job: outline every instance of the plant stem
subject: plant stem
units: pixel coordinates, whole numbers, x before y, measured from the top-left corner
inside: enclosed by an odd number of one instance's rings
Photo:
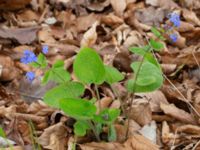
[[[95,83],[95,90],[98,103],[99,107],[99,111],[100,113],[102,108],[101,107],[100,95],[98,89],[98,87]]]
[[[132,112],[132,107],[133,101],[135,97],[135,90],[136,82],[138,78],[139,73],[141,69],[143,63],[146,55],[147,53],[151,48],[150,46],[147,51],[142,58],[141,62],[140,63],[137,71],[135,75],[135,79],[133,85],[133,89],[134,87],[132,94],[131,92],[130,97],[133,97],[131,99],[130,106],[130,110],[129,114],[126,116],[128,116],[128,121],[127,125],[126,134],[125,138],[127,139],[128,138],[128,134],[130,123],[130,115],[128,115],[133,113]]]
[[[96,138],[98,142],[100,142],[100,138],[98,132],[97,134],[96,129],[92,122],[89,120],[88,123],[90,127],[95,135]]]

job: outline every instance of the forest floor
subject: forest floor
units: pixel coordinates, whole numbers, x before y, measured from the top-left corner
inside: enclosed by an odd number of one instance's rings
[[[134,46],[144,46],[149,38],[154,36],[150,30],[152,26],[164,26],[168,20],[167,15],[173,12],[180,14],[181,20],[181,26],[174,31],[178,36],[177,42],[172,42],[167,35],[164,43],[164,50],[155,54],[160,63],[163,71],[165,80],[162,87],[154,92],[137,94],[133,102],[130,117],[129,138],[124,141],[127,121],[123,116],[119,117],[115,125],[117,133],[117,140],[114,142],[98,142],[90,136],[80,138],[76,139],[77,149],[88,150],[156,150],[160,149],[165,150],[200,150],[200,33],[200,0],[31,0],[0,0],[0,124],[6,135],[6,138],[14,142],[12,149],[17,150],[47,149],[54,150],[72,150],[75,138],[73,132],[73,120],[67,116],[60,110],[47,106],[42,99],[45,92],[53,86],[51,85],[41,86],[39,77],[34,80],[31,84],[25,79],[25,72],[33,70],[33,68],[20,62],[23,52],[28,49],[38,54],[41,50],[43,44],[49,46],[49,51],[47,55],[48,61],[52,64],[59,59],[64,60],[66,69],[73,74],[72,66],[74,58],[81,46],[86,45],[95,49],[101,56],[105,64],[112,65],[122,72],[128,78],[132,72],[130,64],[138,59],[136,55],[132,54],[128,49]],[[118,99],[109,86],[102,84],[99,88],[103,108],[121,108],[121,104]],[[121,98],[126,97],[127,93],[125,86],[126,79],[121,82],[113,85]],[[88,97],[92,96],[93,87],[89,87],[84,94]],[[0,147],[9,146],[4,138],[0,138]],[[37,75],[41,75],[41,70],[35,70]]]

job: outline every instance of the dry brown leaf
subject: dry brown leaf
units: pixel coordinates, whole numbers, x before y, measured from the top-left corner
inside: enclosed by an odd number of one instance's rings
[[[39,21],[39,14],[29,9],[28,9],[24,10],[24,11],[17,14],[17,18],[21,21]]]
[[[175,70],[177,66],[176,64],[161,64],[162,70],[165,75],[168,75],[175,71]]]
[[[155,25],[159,26],[162,21],[163,23],[163,19],[164,19],[166,15],[164,10],[159,8],[157,9],[156,9],[153,7],[147,7],[149,8],[145,8],[143,9],[137,10],[135,15],[139,22],[140,22],[144,24],[152,26]]]
[[[105,97],[101,99],[100,102],[101,108],[108,108],[111,103],[112,103],[113,99],[110,97]],[[97,107],[98,109],[99,107],[99,102],[98,100],[95,104]]]
[[[126,8],[127,5],[126,0],[110,0],[110,2],[116,14],[116,15],[121,16],[122,16],[123,13]]]
[[[183,110],[178,108],[173,104],[165,104],[161,103],[160,105],[161,109],[165,112],[164,113],[173,117],[176,119],[185,123],[196,124],[196,122],[192,115],[188,113]]]
[[[0,3],[0,10],[17,10],[23,8],[32,1],[30,0],[1,0]]]
[[[187,22],[181,21],[181,25],[180,26],[177,30],[177,31],[182,32],[186,32],[191,31],[195,29],[193,24]]]
[[[104,143],[99,143],[91,142],[93,143],[80,144],[80,146],[81,150],[159,150],[159,146],[155,144],[151,143],[151,141],[144,137],[138,134],[134,134],[133,136],[129,138],[126,142],[122,144],[114,142]]]
[[[0,76],[0,81],[10,81],[16,78],[19,74],[17,69],[15,68],[13,60],[9,57],[8,56],[0,55],[0,63],[1,69],[0,73],[1,71]]]
[[[174,134],[170,132],[170,129],[168,124],[165,120],[162,124],[162,142],[166,144],[167,143],[171,142],[174,138]]]
[[[91,47],[95,44],[97,39],[97,35],[96,28],[99,23],[97,22],[96,21],[88,31],[84,33],[83,38],[81,41],[81,46],[84,47]]]
[[[45,129],[41,136],[36,140],[38,140],[38,144],[39,142],[44,148],[52,150],[63,150],[67,149],[65,147],[65,138],[67,134],[67,130],[65,126],[61,121],[60,123],[56,124]]]
[[[33,42],[35,39],[36,41],[36,34],[39,28],[40,27],[30,27],[26,28],[0,28],[0,37],[3,38],[15,39],[16,40],[21,44],[29,44]]]
[[[193,11],[190,11],[186,9],[183,9],[183,16],[186,20],[187,21],[196,25],[200,26],[200,20],[199,19]]]
[[[109,6],[110,2],[110,0],[98,1],[93,1],[87,0],[87,2],[86,6],[89,10],[94,11],[100,12],[104,10],[105,7]]]
[[[85,31],[93,25],[94,23],[95,22],[99,20],[99,15],[97,15],[93,13],[91,13],[91,14],[79,17],[76,19],[77,24],[76,25],[77,31],[80,32]]]
[[[150,105],[147,100],[143,99],[135,99],[133,102],[133,104],[131,108],[131,112],[129,109],[129,114],[130,118],[134,120],[139,124],[143,126],[151,122],[152,120],[152,113]]]
[[[180,1],[184,7],[188,7],[190,9],[199,9],[200,7],[200,1],[196,0],[182,0]]]
[[[192,134],[196,134],[200,135],[200,127],[199,126],[191,125],[187,124],[189,125],[183,125],[177,128],[178,133],[179,132],[182,132]]]
[[[119,25],[123,23],[124,21],[122,19],[115,15],[111,13],[108,15],[104,16],[101,18],[101,22],[105,24],[110,26]]]
[[[54,40],[53,36],[51,32],[51,29],[49,27],[45,27],[41,29],[38,33],[38,38],[40,42],[49,43],[56,43],[55,38]]]
[[[143,97],[147,99],[148,100],[149,100],[152,112],[159,112],[161,111],[160,106],[161,103],[168,104],[169,104],[165,96],[160,90],[157,90],[153,92],[146,93],[136,94]]]

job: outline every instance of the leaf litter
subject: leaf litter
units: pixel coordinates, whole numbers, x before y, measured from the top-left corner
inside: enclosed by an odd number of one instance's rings
[[[92,136],[77,139],[77,148],[85,150],[99,150],[104,149],[111,150],[115,149],[124,150],[129,150],[185,149],[199,149],[200,131],[199,127],[200,99],[199,69],[200,51],[199,39],[200,35],[200,2],[196,0],[189,1],[185,0],[180,1],[148,0],[137,1],[135,0],[98,0],[94,1],[86,0],[75,1],[69,0],[52,0],[48,1],[42,0],[38,1],[34,0],[2,0],[0,3],[0,21],[1,23],[0,32],[0,107],[1,127],[5,130],[8,140],[14,141],[13,146],[14,150],[21,149],[32,149],[34,145],[47,149],[57,150],[72,149],[74,141],[74,136],[72,130],[74,121],[56,110],[47,106],[42,100],[43,95],[47,89],[54,87],[54,83],[41,87],[39,81],[35,81],[30,85],[24,81],[23,72],[33,69],[20,63],[19,60],[24,50],[29,49],[38,53],[41,45],[48,45],[50,48],[50,52],[47,56],[52,64],[57,58],[65,60],[65,68],[72,72],[71,67],[73,63],[74,56],[79,50],[82,45],[85,45],[96,48],[106,64],[112,65],[125,74],[127,79],[131,71],[130,63],[141,58],[129,53],[128,48],[132,46],[143,46],[146,42],[145,37],[151,37],[150,26],[155,25],[163,25],[166,21],[166,15],[173,9],[180,13],[182,20],[180,28],[175,31],[179,38],[176,43],[172,43],[168,36],[165,45],[165,50],[160,53],[156,54],[160,60],[163,71],[165,75],[165,81],[163,87],[159,90],[151,93],[137,94],[133,104],[129,132],[129,138],[124,141],[126,126],[127,122],[123,115],[119,117],[115,125],[118,137],[116,142],[95,142]],[[128,109],[131,107],[126,103],[127,93],[124,80],[122,83],[112,86],[120,90],[117,96],[110,87],[103,85],[100,86],[102,99],[101,100],[102,106],[106,108],[122,108],[122,104]],[[88,87],[88,91],[83,94],[89,98],[94,92],[92,87]],[[34,130],[30,130],[31,121],[34,126]],[[122,101],[117,99],[119,96]]]

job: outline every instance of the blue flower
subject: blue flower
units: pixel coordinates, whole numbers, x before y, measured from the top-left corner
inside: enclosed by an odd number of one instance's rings
[[[170,39],[174,42],[176,42],[178,38],[177,34],[173,33],[174,34],[170,34]]]
[[[46,45],[45,44],[42,48],[42,52],[45,54],[47,54],[49,49],[50,48]]]
[[[26,77],[31,83],[33,81],[35,77],[35,73],[33,72],[28,72],[26,73]]]
[[[169,16],[170,23],[171,21],[175,27],[180,27],[181,22],[180,19],[180,15],[176,13],[171,13]]]
[[[24,56],[22,57],[20,61],[25,64],[30,64],[28,63],[36,62],[37,61],[37,57],[33,52],[29,50],[25,50],[24,52]]]

